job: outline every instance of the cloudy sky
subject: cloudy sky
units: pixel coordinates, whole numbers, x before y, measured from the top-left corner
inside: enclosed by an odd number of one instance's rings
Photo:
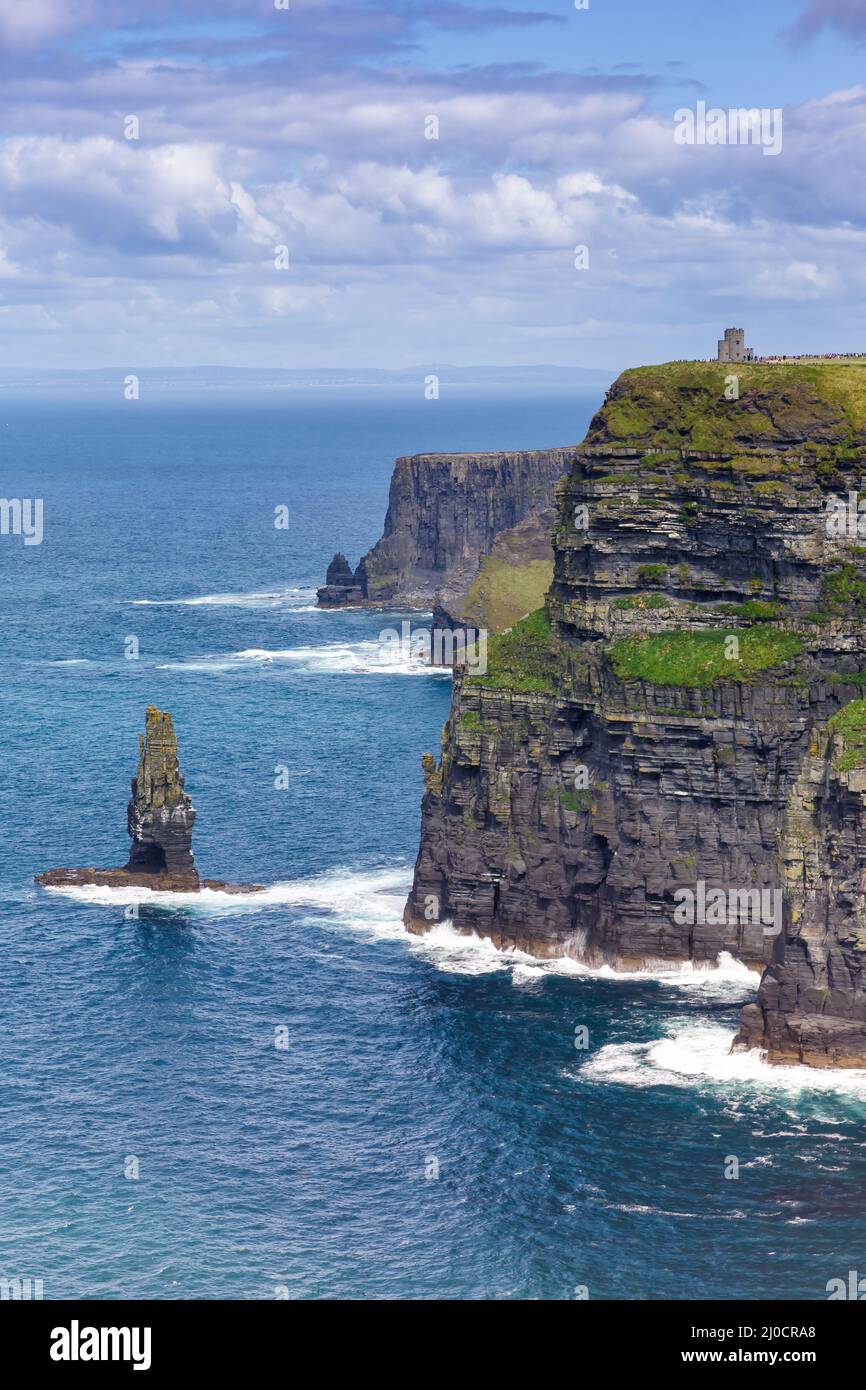
[[[557,364],[617,369],[635,362],[710,354],[723,325],[743,324],[758,351],[866,350],[866,0],[591,0],[583,11],[570,0],[289,0],[150,0],[0,0],[0,366],[409,366],[440,363]],[[784,109],[783,148],[775,158],[755,146],[682,146],[673,139],[675,110],[698,104]],[[576,245],[588,246],[589,268],[575,268]],[[274,263],[279,246],[288,247],[288,269]]]

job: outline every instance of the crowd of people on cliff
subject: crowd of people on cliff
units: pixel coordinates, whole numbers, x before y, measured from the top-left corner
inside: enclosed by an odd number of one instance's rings
[[[814,353],[771,355],[764,355],[754,360],[761,362],[790,362],[806,360],[822,360],[855,359],[866,358],[866,352],[830,352],[826,353]]]
[[[770,354],[758,356],[749,361],[753,363],[788,363],[802,361],[810,361],[862,359],[866,359],[866,352],[833,352],[821,353],[811,352],[798,354]],[[715,357],[694,360],[713,361],[719,360]],[[681,362],[686,362],[692,359],[675,359]],[[737,365],[749,365],[747,363]]]

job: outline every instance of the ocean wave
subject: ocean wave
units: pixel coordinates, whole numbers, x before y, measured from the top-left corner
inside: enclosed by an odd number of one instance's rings
[[[702,1084],[757,1086],[780,1092],[825,1091],[843,1092],[866,1102],[866,1071],[827,1071],[807,1067],[770,1065],[758,1050],[730,1052],[736,1031],[712,1024],[691,1022],[661,1038],[643,1043],[608,1044],[586,1060],[575,1074],[578,1080],[620,1084],[639,1088],[658,1086],[691,1087]]]
[[[297,612],[319,612],[315,605],[316,590],[311,588],[290,587],[283,589],[234,593],[220,593],[201,596],[155,600],[146,598],[126,601],[133,606],[183,606],[198,607],[203,606],[253,608],[287,608]]]
[[[204,915],[215,912],[248,913],[274,907],[317,908],[327,913],[343,913],[363,924],[380,925],[395,934],[403,933],[401,914],[407,891],[406,869],[361,873],[334,872],[309,879],[275,884],[250,894],[237,895],[214,889],[203,889],[197,893],[158,891],[138,887],[78,886],[51,886],[45,890],[90,905],[117,907],[137,903],[172,909],[180,908]]]
[[[607,965],[596,967],[566,956],[542,959],[516,948],[499,949],[489,939],[458,932],[446,921],[416,940],[433,955],[436,968],[452,973],[481,974],[498,970],[511,972],[512,982],[518,988],[533,986],[550,977],[565,977],[587,980],[600,980],[626,984],[649,981],[728,1002],[737,1002],[754,997],[759,977],[726,953],[721,953],[716,963],[698,967],[688,961],[679,966],[651,968],[640,971],[618,971]]]
[[[658,1215],[673,1219],[700,1220],[716,1221],[721,1220],[739,1220],[752,1219],[754,1215],[738,1209],[731,1211],[703,1211],[699,1212],[674,1210],[641,1203],[605,1203],[610,1209],[627,1214],[650,1215]],[[761,1213],[767,1215],[778,1215],[776,1211]]]
[[[450,678],[450,669],[430,666],[421,655],[399,649],[396,644],[367,640],[355,642],[332,642],[318,646],[283,649],[252,648],[225,655],[166,663],[156,668],[162,670],[188,671],[215,674],[275,666],[280,666],[303,675],[337,674],[380,675],[421,675]]]
[[[755,993],[757,976],[723,952],[715,966],[697,967],[687,962],[677,968],[616,973],[610,966],[592,967],[570,957],[539,958],[518,949],[500,949],[488,938],[459,932],[446,920],[421,935],[407,934],[402,921],[403,908],[411,886],[411,873],[405,866],[373,870],[332,870],[304,879],[278,883],[254,894],[239,896],[208,889],[196,894],[156,892],[137,888],[69,887],[49,889],[89,904],[115,906],[136,902],[197,912],[246,913],[274,907],[295,908],[304,915],[323,916],[345,928],[403,942],[413,953],[423,956],[436,969],[450,974],[473,975],[508,972],[516,989],[538,985],[548,978],[561,977],[622,983],[653,981],[679,990],[698,991],[710,998],[736,1002]]]
[[[45,891],[86,904],[109,907],[124,907],[135,904],[173,909],[183,909],[206,914],[216,911],[240,912],[261,909],[278,901],[270,896],[275,890],[267,889],[249,894],[239,895],[211,889],[203,889],[197,893],[161,891],[140,887],[115,887],[92,885],[47,885]]]
[[[623,981],[652,980],[664,986],[733,1003],[752,999],[757,992],[760,974],[723,950],[714,962],[698,963],[687,961],[671,966],[659,965],[636,971],[614,971],[604,966],[597,974]]]

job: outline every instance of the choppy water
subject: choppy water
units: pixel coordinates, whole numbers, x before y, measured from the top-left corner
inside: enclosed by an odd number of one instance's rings
[[[0,1275],[45,1279],[45,1296],[272,1298],[281,1287],[298,1297],[569,1298],[584,1284],[593,1298],[823,1297],[827,1279],[866,1269],[866,1077],[780,1071],[728,1052],[740,1003],[754,992],[754,977],[727,960],[715,971],[625,978],[499,953],[440,928],[421,941],[403,934],[400,916],[417,843],[421,752],[436,749],[448,702],[448,677],[383,656],[377,633],[405,615],[315,612],[312,592],[336,546],[355,560],[380,532],[393,456],[404,451],[546,446],[580,439],[595,401],[493,397],[411,405],[402,397],[296,396],[281,402],[3,402],[0,417],[4,495],[45,498],[45,543],[0,539],[2,771],[0,775]],[[119,864],[126,858],[125,805],[146,703],[174,712],[188,787],[199,811],[195,850],[204,873],[273,885],[258,900],[35,889],[32,873],[54,864]],[[273,529],[274,506],[291,507],[289,532]],[[288,789],[274,788],[275,768],[288,767]],[[589,1028],[588,1050],[574,1048],[578,1027]],[[123,655],[130,636],[140,643],[137,661]],[[723,1177],[733,1155],[741,1176]]]

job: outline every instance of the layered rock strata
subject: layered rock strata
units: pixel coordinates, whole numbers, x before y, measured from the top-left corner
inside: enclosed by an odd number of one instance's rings
[[[405,922],[418,933],[442,920],[540,956],[561,955],[621,968],[713,962],[724,950],[764,973],[756,1004],[746,1009],[736,1045],[760,1047],[775,1061],[866,1066],[866,712],[859,724],[866,679],[866,544],[839,511],[866,471],[866,369],[856,363],[741,365],[735,380],[717,364],[672,364],[625,373],[613,386],[577,452],[561,494],[554,536],[555,571],[544,609],[491,641],[486,674],[458,671],[439,761],[426,754],[421,841]]]
[[[263,885],[231,885],[221,880],[200,880],[193,857],[192,837],[196,813],[180,772],[177,739],[170,714],[148,706],[145,717],[145,733],[139,737],[139,758],[137,772],[131,783],[132,794],[127,809],[127,828],[132,841],[128,863],[119,869],[65,868],[53,869],[37,876],[36,881],[47,886],[62,887],[91,885],[113,887],[143,887],[159,891],[196,892],[203,887],[238,893],[258,891]]]
[[[535,451],[481,454],[431,454],[399,458],[393,472],[383,536],[353,571],[344,555],[335,555],[318,596],[319,606],[388,606],[435,611],[438,624],[454,627],[469,620],[465,607],[468,596],[481,626],[490,626],[484,595],[493,594],[493,607],[513,620],[536,607],[549,581],[553,558],[550,536],[554,515],[555,490],[575,452],[571,447]],[[513,534],[510,585],[501,594],[496,582],[502,571],[495,561],[483,584],[471,593],[481,567],[499,537]]]
[[[866,1067],[866,701],[855,700],[829,722],[829,738],[817,737],[805,761],[784,840],[785,869],[790,907],[786,931],[761,982],[757,1002],[744,1008],[736,1048],[765,1048],[773,1060],[788,1064],[805,1063],[821,1067]]]

